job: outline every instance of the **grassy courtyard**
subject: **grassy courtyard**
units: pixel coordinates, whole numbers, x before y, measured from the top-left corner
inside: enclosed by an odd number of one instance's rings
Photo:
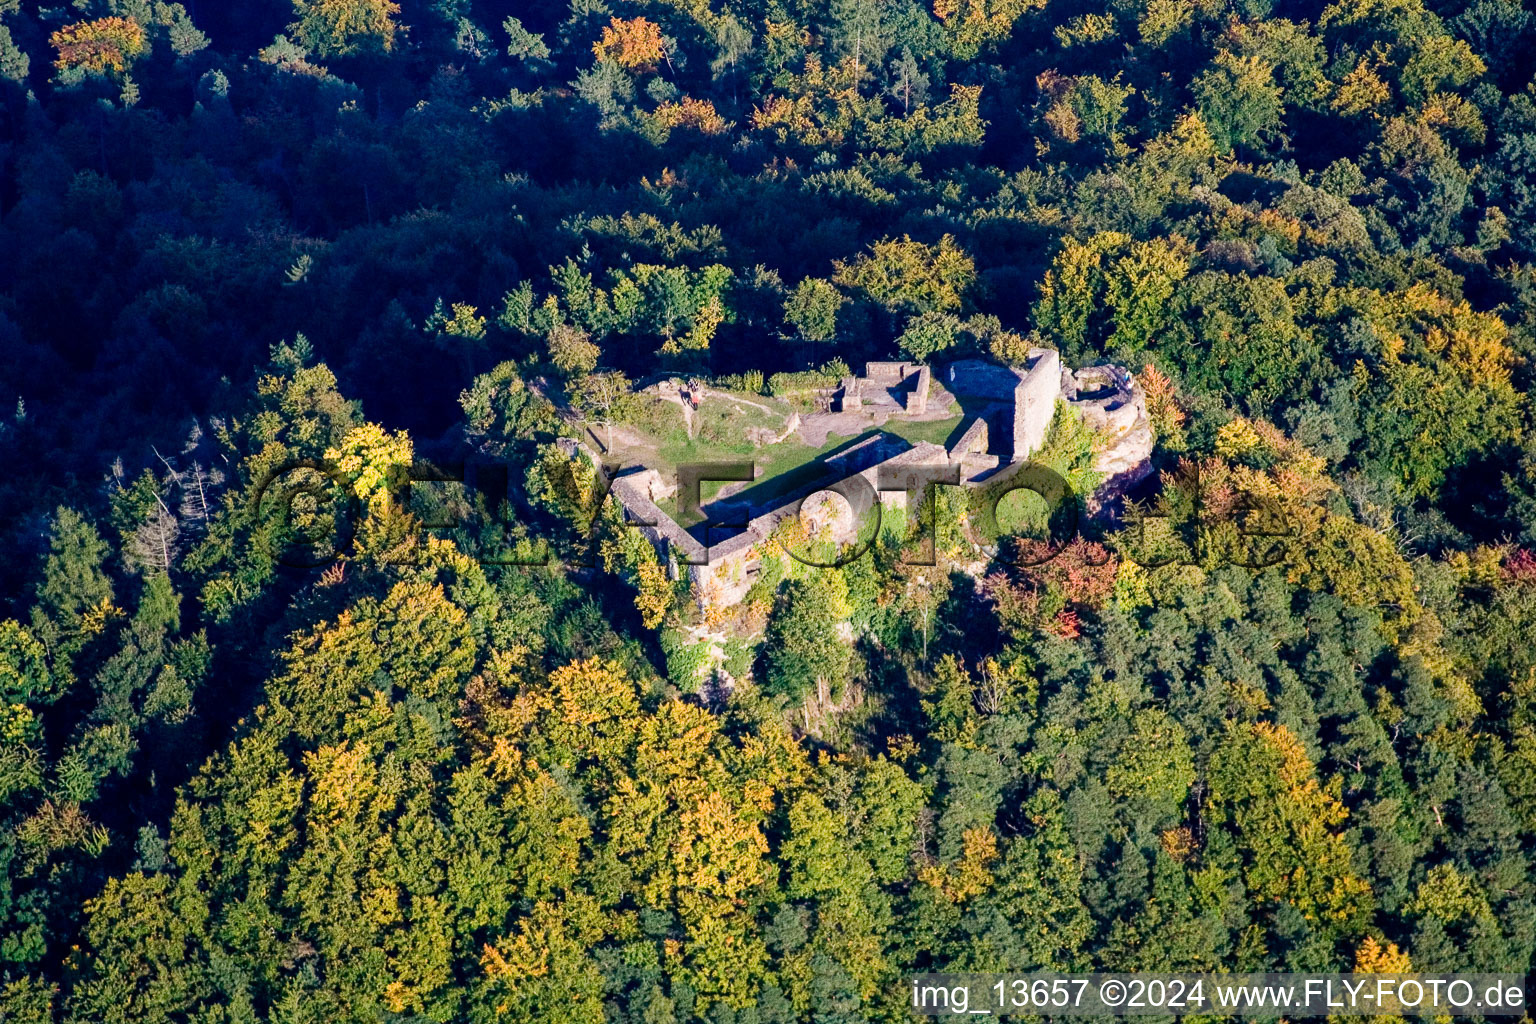
[[[625,413],[622,430],[616,432],[612,456],[627,463],[648,466],[667,476],[675,474],[678,466],[691,463],[754,463],[755,481],[738,491],[740,498],[759,508],[811,484],[827,474],[824,458],[878,433],[894,435],[912,444],[924,442],[946,445],[957,439],[964,422],[960,412],[946,419],[915,421],[891,418],[882,428],[870,427],[850,436],[829,432],[820,446],[805,444],[797,433],[772,443],[755,444],[754,434],[761,440],[782,437],[794,410],[789,403],[767,396],[711,390],[692,414],[694,421],[691,435],[680,403],[648,395],[638,395]],[[704,521],[702,515],[679,516],[675,496],[658,505],[685,527]],[[708,504],[730,481],[706,481],[701,486],[701,501]]]

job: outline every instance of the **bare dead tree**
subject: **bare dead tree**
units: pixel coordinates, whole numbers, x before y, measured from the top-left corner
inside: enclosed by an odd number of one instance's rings
[[[981,666],[981,683],[977,690],[975,703],[980,712],[987,715],[996,715],[1002,711],[1009,692],[1009,688],[991,659],[987,659]]]
[[[151,449],[156,456],[167,469],[170,479],[179,485],[181,482],[181,476],[174,467],[158,450],[158,448],[152,445]]]
[[[157,495],[157,505],[148,518],[133,534],[130,555],[138,565],[168,573],[174,564],[180,532],[179,522],[162,498]]]
[[[209,516],[208,499],[208,491],[209,475],[199,463],[195,463],[184,475],[180,507],[181,516],[185,520],[199,524],[199,528],[205,528]]]

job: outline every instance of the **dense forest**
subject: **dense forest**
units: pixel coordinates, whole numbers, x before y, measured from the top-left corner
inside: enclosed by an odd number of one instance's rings
[[[1536,948],[1536,248],[1536,5],[1507,0],[0,0],[0,1022],[853,1022],[910,1020],[903,979],[928,970],[1532,971]],[[1021,558],[1041,537],[974,542],[974,511],[939,488],[857,560],[829,569],[783,559],[730,614],[709,616],[603,500],[593,469],[555,439],[655,415],[634,386],[673,373],[763,395],[893,355],[1019,362],[1033,345],[1136,369],[1156,428],[1155,477],[1118,518],[1096,519],[1050,559]],[[1249,558],[1234,512],[1267,502],[1291,524],[1267,558]],[[1071,480],[1092,446],[1061,421],[1051,451]],[[500,484],[453,479],[467,457],[504,468]],[[717,667],[693,638],[726,635]]]

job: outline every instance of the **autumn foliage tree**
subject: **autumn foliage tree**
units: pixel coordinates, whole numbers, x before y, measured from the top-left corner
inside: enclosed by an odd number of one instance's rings
[[[612,61],[627,70],[639,72],[655,70],[656,66],[666,58],[665,41],[659,25],[643,17],[628,19],[613,17],[603,29],[601,37],[593,46],[593,52],[597,59]]]
[[[1355,874],[1353,852],[1343,827],[1348,811],[1317,779],[1315,769],[1295,735],[1283,726],[1257,722],[1244,735],[1238,734],[1212,767],[1212,783],[1208,804],[1212,816],[1234,828],[1243,836],[1244,879],[1256,900],[1289,903],[1320,927],[1340,929],[1358,926],[1369,907],[1369,885]]]
[[[975,263],[951,235],[943,235],[936,244],[929,245],[906,237],[877,241],[854,261],[837,263],[833,280],[839,285],[859,291],[872,302],[888,311],[916,313],[956,311],[962,306],[966,291],[975,279]]]
[[[912,1019],[902,979],[925,971],[1531,971],[1536,954],[1536,434],[1529,409],[1536,349],[1536,17],[1513,0],[1050,4],[1035,0],[761,0],[633,2],[0,0],[0,124],[5,125],[0,308],[0,1021],[36,1024],[277,1020],[884,1024]],[[1082,506],[1021,492],[985,521],[1011,470],[886,510],[863,558],[822,570],[770,551],[694,591],[671,550],[622,520],[598,462],[556,436],[602,447],[613,470],[752,458],[761,472],[740,500],[771,507],[859,448],[816,414],[849,368],[902,354],[936,361],[927,414],[884,422],[872,446],[952,441],[983,418],[994,454],[1007,452],[1009,369],[981,396],[946,364],[963,357],[1024,368],[1034,347],[1132,371],[1153,430],[1099,431],[1064,407],[1033,461],[1081,497],[1136,455],[1125,500]],[[637,386],[694,376],[723,395],[689,419]]]
[[[134,18],[113,16],[92,21],[75,23],[56,30],[50,39],[58,54],[54,66],[61,71],[76,70],[91,74],[120,75],[125,73],[136,59],[148,51],[148,39],[143,27]]]
[[[400,6],[392,0],[293,0],[295,20],[289,27],[306,47],[320,56],[350,56],[363,53],[387,53],[394,48],[397,29],[395,18],[400,12]]]

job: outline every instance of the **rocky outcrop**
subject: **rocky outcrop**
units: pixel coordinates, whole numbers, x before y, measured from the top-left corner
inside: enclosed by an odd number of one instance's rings
[[[1111,511],[1130,489],[1150,475],[1154,433],[1146,410],[1145,397],[1129,372],[1119,366],[1098,366],[1078,370],[1063,381],[1063,396],[1097,434],[1093,470],[1102,476],[1102,482],[1087,501],[1089,515],[1099,515]]]

